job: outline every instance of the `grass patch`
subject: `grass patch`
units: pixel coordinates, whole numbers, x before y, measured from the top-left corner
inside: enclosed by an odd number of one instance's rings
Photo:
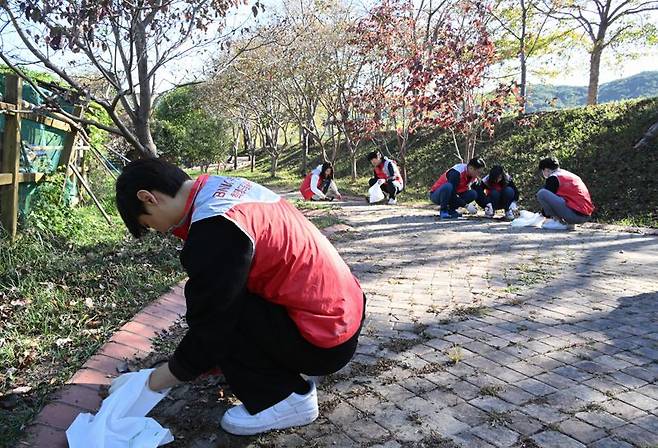
[[[332,215],[326,215],[322,216],[313,216],[308,218],[314,225],[320,229],[323,229],[334,225],[343,223],[344,221]]]
[[[0,409],[0,447],[15,446],[25,425],[40,411],[50,393],[63,384],[106,340],[111,334],[146,304],[158,296],[183,277],[177,258],[177,241],[152,234],[138,241],[128,236],[117,216],[113,215],[114,225],[108,225],[93,207],[57,210],[42,203],[39,211],[30,218],[29,227],[23,228],[16,241],[10,244],[6,239],[0,243],[0,364],[4,367],[0,373],[0,396],[15,398],[9,409]],[[12,394],[17,388],[25,393]]]
[[[601,405],[598,403],[589,403],[578,411],[579,412],[605,412],[605,408]]]
[[[487,418],[488,422],[492,427],[497,426],[505,426],[511,423],[511,416],[509,415],[509,411],[505,411],[501,412],[497,411],[490,411]]]
[[[503,389],[501,386],[495,385],[489,385],[482,387],[479,392],[481,396],[490,396],[497,397],[499,394]]]
[[[471,307],[458,307],[451,311],[450,316],[456,317],[464,319],[471,316],[481,317],[487,315],[488,308],[484,306],[473,306]]]
[[[460,347],[456,345],[452,346],[449,350],[448,348],[447,355],[450,361],[454,366],[464,359],[464,355]]]

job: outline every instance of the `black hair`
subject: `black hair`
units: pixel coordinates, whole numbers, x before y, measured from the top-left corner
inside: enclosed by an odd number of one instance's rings
[[[377,151],[373,151],[367,154],[367,160],[370,161],[374,159],[383,159],[382,154],[379,150],[375,150]]]
[[[545,169],[555,170],[559,169],[559,163],[558,159],[554,156],[548,156],[540,160],[539,165],[539,170],[542,171]]]
[[[334,176],[334,168],[331,162],[324,162],[322,165],[321,169],[321,173],[320,178],[321,176],[324,180],[325,179],[333,180]],[[331,173],[329,177],[325,177],[325,173],[327,169],[331,168]]]
[[[507,186],[507,176],[503,166],[499,165],[493,165],[489,173],[489,183],[497,183],[496,180],[498,177],[502,176],[502,179],[500,183],[503,187]]]
[[[469,160],[468,165],[478,169],[486,168],[486,164],[485,162],[482,158],[476,157]]]
[[[135,160],[126,165],[116,182],[116,200],[117,208],[124,223],[132,235],[136,237],[143,236],[147,230],[144,226],[140,225],[138,220],[140,216],[147,213],[143,202],[137,198],[137,192],[141,190],[156,191],[174,197],[186,181],[190,180],[189,176],[180,168],[168,162],[155,158]]]

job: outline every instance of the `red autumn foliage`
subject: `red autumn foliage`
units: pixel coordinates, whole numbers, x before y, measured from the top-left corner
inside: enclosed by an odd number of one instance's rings
[[[461,134],[466,142],[466,154],[473,153],[477,135],[482,131],[492,135],[496,124],[510,105],[510,98],[517,89],[512,85],[500,85],[489,94],[484,95],[487,71],[495,62],[495,46],[486,28],[486,6],[478,1],[464,1],[456,5],[438,26],[431,41],[424,39],[419,31],[412,3],[406,0],[385,0],[356,25],[356,37],[352,43],[358,47],[369,68],[358,92],[350,98],[352,106],[359,111],[359,123],[350,125],[356,129],[361,129],[369,135],[395,127],[398,138],[398,157],[403,163],[410,136],[421,127],[440,127]]]

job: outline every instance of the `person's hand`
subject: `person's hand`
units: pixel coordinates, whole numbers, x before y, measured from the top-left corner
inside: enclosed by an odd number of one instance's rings
[[[386,181],[385,179],[378,179],[377,182],[378,185],[382,185],[387,182]]]
[[[342,200],[343,198],[341,194],[339,194],[335,197],[339,200]]]
[[[148,385],[151,390],[158,392],[172,387],[180,383],[180,382],[171,372],[168,366],[168,363],[164,363],[154,370],[149,377]]]

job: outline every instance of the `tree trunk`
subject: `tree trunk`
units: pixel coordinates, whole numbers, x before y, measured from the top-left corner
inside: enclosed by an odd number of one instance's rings
[[[589,81],[587,101],[588,106],[597,104],[598,98],[599,79],[601,58],[603,50],[603,46],[597,42],[594,46],[590,56],[590,66]]]
[[[238,151],[240,135],[239,129],[235,134],[235,138],[233,148],[233,164],[234,170],[235,172],[238,168]]]
[[[351,166],[352,170],[351,176],[353,181],[356,181],[357,177],[357,162],[356,151],[352,151],[354,152],[350,152],[351,156]]]
[[[276,174],[278,166],[278,154],[273,154],[272,152],[271,157],[271,161],[270,174],[272,178],[276,177]]]
[[[649,128],[646,132],[643,137],[634,147],[636,149],[643,149],[648,148],[652,141],[658,137],[658,121],[651,126]]]
[[[302,176],[306,175],[308,167],[309,145],[309,134],[307,130],[302,127],[300,131],[300,138],[302,149],[302,157],[301,174]]]
[[[135,134],[142,147],[140,148],[136,148],[141,158],[152,158],[157,157],[157,149],[152,137],[148,118],[143,119],[138,117],[134,122],[135,128]],[[141,115],[141,113],[138,109],[138,114]]]
[[[520,42],[519,55],[521,74],[520,88],[521,104],[520,113],[524,113],[526,108],[527,72],[527,63],[525,43],[526,37],[527,15],[527,9],[524,0],[521,0],[522,19],[521,24],[522,26]]]
[[[146,41],[146,23],[138,21],[135,27],[135,46],[137,53],[137,69],[139,88],[139,103],[136,108],[133,122],[137,139],[143,148],[138,148],[143,158],[153,157],[157,157],[157,149],[152,137],[149,122],[151,114],[152,101],[151,80],[149,75],[148,60]]]
[[[254,173],[255,168],[256,154],[256,145],[255,141],[254,141],[250,149],[250,171]]]

